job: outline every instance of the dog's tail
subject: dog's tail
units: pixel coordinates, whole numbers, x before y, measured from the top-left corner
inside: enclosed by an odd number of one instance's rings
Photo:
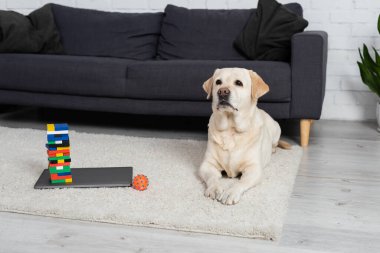
[[[279,140],[278,143],[278,147],[282,148],[283,149],[288,150],[292,149],[292,145],[285,141],[281,140]]]

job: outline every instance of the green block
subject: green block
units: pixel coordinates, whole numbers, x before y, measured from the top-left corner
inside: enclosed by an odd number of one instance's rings
[[[65,180],[51,180],[51,183],[54,184],[65,183]]]
[[[50,169],[54,169],[55,171],[56,167],[57,166],[50,166],[48,167],[50,171]],[[63,166],[63,169],[70,169],[70,166]],[[60,165],[59,167],[61,167]]]
[[[66,168],[65,170],[65,168],[61,170],[57,170],[55,169],[49,168],[49,172],[52,174],[63,173],[71,172],[70,166],[66,166],[64,167],[69,167],[67,170]]]
[[[48,141],[47,144],[60,144],[55,142],[58,142],[56,141]]]
[[[52,161],[61,160],[70,159],[70,156],[61,156],[59,157],[49,157],[48,160]]]

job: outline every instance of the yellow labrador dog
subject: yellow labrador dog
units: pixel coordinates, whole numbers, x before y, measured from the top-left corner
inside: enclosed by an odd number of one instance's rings
[[[264,168],[267,166],[276,147],[290,148],[290,145],[279,140],[281,133],[280,125],[265,112],[257,107],[258,98],[269,92],[269,87],[258,74],[250,70],[239,68],[225,68],[223,69],[216,69],[212,77],[203,84],[203,88],[207,94],[207,98],[212,97],[212,108],[213,112],[209,121],[208,144],[204,159],[200,167],[199,174],[206,185],[205,196],[218,200],[222,203],[229,205],[238,203],[243,193],[260,182]],[[223,171],[231,178],[241,175],[240,179],[228,189],[223,189],[220,183]]]

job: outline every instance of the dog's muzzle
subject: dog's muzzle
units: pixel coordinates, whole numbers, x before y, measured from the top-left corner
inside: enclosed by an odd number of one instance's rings
[[[235,110],[238,111],[238,109],[237,109],[231,105],[229,101],[230,95],[230,90],[227,88],[220,88],[217,93],[219,102],[218,103],[217,109],[219,110],[220,107],[230,107]]]
[[[228,101],[230,94],[230,90],[227,88],[220,88],[217,93],[218,95],[219,101]]]

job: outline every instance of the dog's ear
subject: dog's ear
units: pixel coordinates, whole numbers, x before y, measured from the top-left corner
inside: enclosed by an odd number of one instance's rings
[[[202,86],[204,90],[207,94],[207,99],[211,99],[210,98],[212,94],[213,78],[212,76],[211,78],[210,78],[206,81],[204,82],[203,86]]]
[[[249,70],[249,72],[251,80],[251,97],[257,99],[269,92],[269,87],[259,75],[251,70]]]

